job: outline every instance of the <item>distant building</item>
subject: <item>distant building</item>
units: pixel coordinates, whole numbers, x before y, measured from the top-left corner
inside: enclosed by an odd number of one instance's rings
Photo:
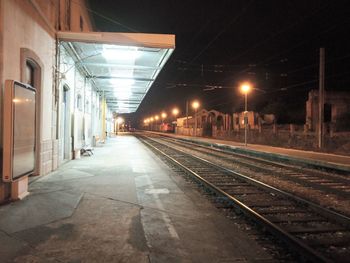
[[[275,115],[273,114],[264,114],[262,115],[256,112],[252,111],[248,111],[247,114],[248,120],[248,124],[250,129],[259,129],[259,125],[262,125],[267,124],[267,125],[275,123]],[[244,120],[244,112],[241,112],[237,113],[233,113],[233,129],[236,130],[242,129],[245,127]]]
[[[325,91],[324,118],[324,123],[332,124],[336,124],[338,119],[341,115],[350,111],[350,92],[335,92]],[[308,130],[316,131],[318,124],[319,117],[318,90],[311,90],[308,95],[308,99],[306,103],[306,123]]]

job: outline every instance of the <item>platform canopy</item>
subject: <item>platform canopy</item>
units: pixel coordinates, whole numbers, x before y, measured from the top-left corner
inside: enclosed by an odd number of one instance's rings
[[[131,113],[136,111],[148,91],[154,82],[175,48],[175,36],[167,34],[120,33],[113,33],[91,32],[87,33],[63,32],[57,32],[58,41],[65,43],[73,50],[77,66],[81,67],[87,78],[92,80],[97,90],[104,94],[108,106],[113,112],[120,113]]]

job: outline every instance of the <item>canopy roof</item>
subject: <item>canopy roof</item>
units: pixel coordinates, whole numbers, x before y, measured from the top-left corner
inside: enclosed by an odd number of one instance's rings
[[[131,113],[136,111],[148,91],[156,79],[159,73],[169,58],[175,47],[175,35],[157,34],[127,33],[102,33],[96,32],[88,33],[58,32],[57,37],[62,42],[68,43],[75,53],[76,59],[76,63],[84,70],[86,77],[92,79],[95,84],[96,89],[104,93],[108,107],[114,112],[119,113]]]

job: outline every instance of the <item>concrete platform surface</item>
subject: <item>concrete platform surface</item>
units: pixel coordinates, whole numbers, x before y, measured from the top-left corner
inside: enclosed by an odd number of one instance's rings
[[[246,147],[243,143],[226,140],[214,139],[210,138],[198,137],[187,136],[169,133],[152,132],[146,131],[150,133],[155,133],[171,137],[175,137],[181,139],[202,144],[209,145],[213,145],[219,148],[230,148],[235,151],[243,153],[245,152],[249,154],[265,155],[267,157],[278,157],[282,159],[311,165],[322,166],[329,168],[338,169],[344,172],[350,172],[350,156],[327,153],[286,148],[270,146],[266,145],[250,144],[248,143]]]
[[[127,135],[109,139],[102,147],[95,148],[95,155],[68,162],[49,175],[38,178],[30,183],[30,195],[24,200],[0,207],[0,262],[215,262],[271,262],[271,256],[254,240],[237,227],[234,222],[226,218],[204,197],[180,176],[176,175],[156,156],[139,141],[135,137]]]

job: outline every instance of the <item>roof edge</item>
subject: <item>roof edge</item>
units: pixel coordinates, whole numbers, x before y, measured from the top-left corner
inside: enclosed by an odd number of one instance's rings
[[[158,34],[136,33],[122,33],[100,32],[77,32],[61,31],[57,31],[57,38],[62,41],[71,42],[101,43],[102,44],[112,44],[125,45],[145,47],[156,48],[162,48],[175,49],[175,35],[171,34]]]

